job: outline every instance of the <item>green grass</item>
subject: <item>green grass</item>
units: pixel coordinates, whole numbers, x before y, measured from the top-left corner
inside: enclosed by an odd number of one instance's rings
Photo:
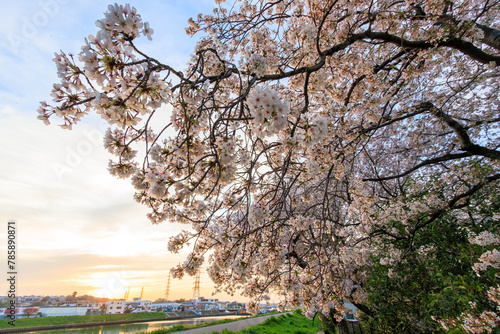
[[[313,334],[317,333],[318,329],[317,327],[318,323],[313,324],[313,321],[302,315],[299,309],[297,311],[276,317],[268,318],[264,323],[236,332],[238,334],[280,334],[284,333],[295,334]],[[222,332],[219,334],[226,334]]]
[[[145,312],[141,313],[108,315],[97,315],[75,316],[44,317],[36,318],[30,318],[16,319],[15,321],[16,327],[26,327],[43,326],[67,324],[110,321],[132,320],[149,319],[161,319],[166,317],[165,312],[157,312],[149,313]],[[7,328],[13,328],[8,323],[11,319],[0,320],[0,329]]]
[[[301,314],[300,311],[296,311],[292,314],[281,315],[277,317],[272,317],[267,319],[261,324],[236,332],[236,334],[280,334],[284,333],[295,334],[315,334],[317,331],[317,323],[315,324],[310,320]],[[228,319],[224,320],[194,325],[177,325],[169,328],[157,330],[149,332],[141,332],[136,334],[167,334],[195,328],[208,326],[240,320],[241,319]],[[235,334],[227,329],[220,332],[214,331],[210,332],[208,328],[206,333],[213,334]]]

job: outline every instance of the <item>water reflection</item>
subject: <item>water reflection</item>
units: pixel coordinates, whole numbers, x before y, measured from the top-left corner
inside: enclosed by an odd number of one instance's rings
[[[180,324],[196,324],[204,322],[210,322],[223,319],[231,319],[240,318],[240,316],[231,315],[233,316],[204,317],[182,320],[160,321],[137,323],[118,325],[97,326],[84,328],[72,329],[49,330],[40,332],[27,332],[30,333],[55,334],[63,334],[67,333],[72,334],[117,334],[134,333],[142,331],[150,331],[174,326]]]

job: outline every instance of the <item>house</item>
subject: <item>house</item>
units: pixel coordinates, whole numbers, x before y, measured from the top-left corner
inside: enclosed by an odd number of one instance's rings
[[[208,299],[210,300],[205,300],[197,302],[200,304],[198,308],[198,309],[205,310],[217,310],[219,309],[219,305],[217,301],[213,299]]]
[[[104,314],[106,311],[106,309],[107,307],[105,302],[101,303],[95,303],[91,304],[88,306],[89,310],[89,314],[96,315],[100,314]]]
[[[189,302],[185,302],[181,303],[181,308],[180,306],[181,311],[185,311],[194,310],[197,308],[197,302],[195,301],[187,301]]]
[[[166,303],[153,303],[151,306],[151,311],[160,311],[173,312],[177,312],[181,310],[181,303],[168,302]]]
[[[225,301],[219,301],[217,302],[218,304],[219,310],[224,310],[228,309],[229,302]]]
[[[121,300],[111,300],[107,302],[106,303],[106,314],[123,314],[125,310],[126,304],[125,300],[123,299],[119,299]]]
[[[151,310],[153,303],[150,301],[145,300],[141,300],[141,298],[134,298],[134,300],[132,301],[127,301],[126,304],[126,310],[131,310],[131,313],[144,312],[148,312]]]

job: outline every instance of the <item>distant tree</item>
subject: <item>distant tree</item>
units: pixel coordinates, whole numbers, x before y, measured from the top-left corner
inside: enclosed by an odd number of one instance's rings
[[[76,298],[77,294],[77,291],[75,291],[72,293],[72,297],[75,298]]]
[[[110,298],[107,298],[97,297],[95,300],[96,303],[105,303],[110,300],[108,299]]]
[[[10,315],[11,309],[7,308],[4,310],[4,314],[6,315]],[[15,308],[14,310],[14,314],[19,314],[20,309],[19,308]]]
[[[182,303],[186,302],[186,299],[182,298],[175,300],[176,303]]]
[[[156,303],[164,303],[168,302],[168,300],[164,298],[158,298],[153,302]]]
[[[7,299],[3,299],[5,300],[1,300],[0,303],[0,308],[4,308],[9,306],[10,305],[10,301]]]
[[[28,318],[33,315],[35,315],[39,312],[39,308],[37,307],[26,307],[28,308],[24,308],[24,313]]]

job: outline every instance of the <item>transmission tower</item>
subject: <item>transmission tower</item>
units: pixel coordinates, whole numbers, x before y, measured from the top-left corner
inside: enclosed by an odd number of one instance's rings
[[[144,287],[142,287],[141,292],[140,299],[142,300],[144,292]]]
[[[124,299],[125,299],[126,302],[128,300],[130,291],[130,287],[128,287],[128,289],[125,293]]]
[[[165,298],[168,302],[169,298],[170,289],[171,279],[171,274],[169,273],[166,284],[165,294]]]
[[[200,270],[199,268],[197,272],[196,272],[194,284],[193,291],[193,300],[198,300],[200,296]]]

